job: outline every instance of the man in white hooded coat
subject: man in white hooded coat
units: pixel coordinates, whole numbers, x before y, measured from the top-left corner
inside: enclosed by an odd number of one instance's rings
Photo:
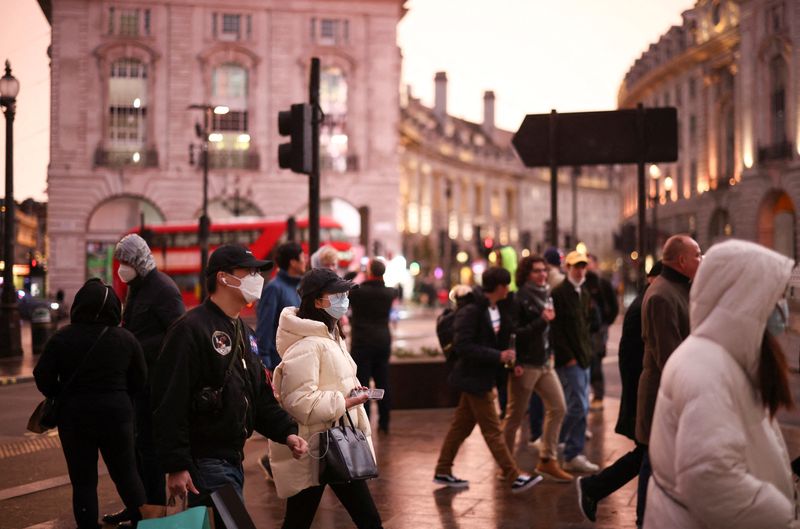
[[[653,473],[649,486],[644,528],[797,528],[794,492],[787,450],[778,425],[761,396],[759,373],[764,335],[768,320],[775,312],[787,286],[793,265],[792,260],[756,244],[732,240],[713,246],[706,255],[693,282],[690,295],[690,335],[674,352],[665,365],[656,404],[649,447]]]

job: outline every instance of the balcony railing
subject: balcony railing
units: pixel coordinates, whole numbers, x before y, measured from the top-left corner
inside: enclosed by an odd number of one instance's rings
[[[149,168],[158,166],[158,153],[156,149],[151,147],[147,149],[137,150],[128,148],[122,149],[106,148],[102,146],[98,146],[94,154],[94,167],[145,167]]]
[[[209,168],[214,169],[234,169],[259,170],[260,159],[258,153],[252,150],[213,150],[209,151]]]
[[[787,140],[764,147],[759,147],[758,152],[758,159],[760,162],[792,159],[792,146]]]

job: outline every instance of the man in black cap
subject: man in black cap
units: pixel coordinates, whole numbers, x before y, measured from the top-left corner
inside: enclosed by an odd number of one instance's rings
[[[223,245],[214,251],[207,262],[206,283],[210,297],[180,318],[168,331],[151,378],[155,441],[161,464],[167,475],[167,486],[170,497],[180,497],[190,492],[190,504],[204,504],[208,494],[228,484],[232,484],[241,497],[244,478],[242,467],[244,443],[254,430],[276,442],[287,445],[296,459],[307,453],[307,442],[297,435],[297,425],[276,401],[263,366],[258,358],[255,334],[238,315],[245,305],[259,298],[264,281],[261,273],[272,268],[272,261],[257,260],[248,249],[235,245]]]

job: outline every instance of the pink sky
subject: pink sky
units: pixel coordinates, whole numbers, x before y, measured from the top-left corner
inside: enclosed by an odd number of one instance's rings
[[[408,0],[409,11],[398,27],[398,41],[403,53],[403,84],[411,84],[413,93],[427,104],[433,104],[433,75],[440,70],[447,71],[449,80],[448,108],[450,113],[475,121],[482,120],[482,96],[484,90],[494,90],[496,95],[496,122],[503,128],[515,130],[526,113],[544,113],[553,108],[562,111],[614,109],[619,85],[625,73],[639,55],[672,25],[681,24],[680,14],[695,4],[691,0]],[[4,16],[0,18],[0,61],[10,59],[14,76],[20,81],[21,86],[15,123],[15,197],[19,200],[29,197],[45,200],[49,137],[49,71],[46,51],[50,41],[50,29],[35,0],[0,0]],[[0,117],[0,175],[5,175],[5,120]],[[0,195],[5,193],[4,178],[0,178]]]

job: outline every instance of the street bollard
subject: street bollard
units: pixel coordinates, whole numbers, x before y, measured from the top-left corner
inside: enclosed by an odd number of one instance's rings
[[[50,310],[44,307],[40,307],[33,310],[31,316],[31,326],[32,348],[34,355],[39,355],[44,351],[45,345],[56,329],[56,325],[52,320]]]

